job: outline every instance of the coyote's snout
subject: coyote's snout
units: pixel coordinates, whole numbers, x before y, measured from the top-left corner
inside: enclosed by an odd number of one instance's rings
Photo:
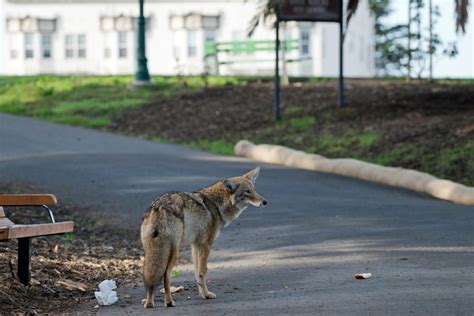
[[[143,271],[146,290],[145,307],[154,307],[154,291],[161,279],[163,279],[165,292],[165,306],[176,306],[170,291],[170,274],[177,261],[180,246],[182,242],[191,243],[193,261],[195,269],[195,276],[201,298],[206,299],[212,299],[217,296],[208,290],[206,283],[207,262],[211,249],[212,242],[219,234],[220,230],[236,218],[250,205],[258,207],[265,206],[268,202],[256,192],[255,183],[260,171],[258,167],[242,176],[230,178],[194,192],[172,192],[164,194],[153,201],[144,216],[141,228],[141,237],[145,254]]]

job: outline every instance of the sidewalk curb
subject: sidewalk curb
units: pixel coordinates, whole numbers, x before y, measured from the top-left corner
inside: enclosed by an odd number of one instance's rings
[[[256,145],[246,140],[241,140],[234,147],[234,151],[236,155],[245,157],[268,163],[278,164],[303,169],[336,174],[350,177],[384,184],[407,189],[426,194],[436,198],[459,204],[470,205],[474,205],[474,189],[452,181],[437,178],[432,175],[414,170],[397,167],[386,167],[354,159],[347,158],[329,159],[323,156],[307,153],[282,146],[264,144]]]

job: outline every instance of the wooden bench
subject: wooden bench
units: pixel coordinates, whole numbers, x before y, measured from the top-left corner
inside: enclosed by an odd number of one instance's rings
[[[61,234],[73,231],[74,223],[71,221],[57,223],[49,206],[57,204],[57,200],[55,196],[50,194],[0,194],[0,241],[4,241],[12,239],[18,239],[18,277],[21,283],[28,285],[30,281],[30,262],[31,256],[30,249],[32,237]],[[3,207],[9,207],[30,206],[41,207],[45,209],[48,213],[51,223],[22,225],[14,223],[9,219],[5,215]]]

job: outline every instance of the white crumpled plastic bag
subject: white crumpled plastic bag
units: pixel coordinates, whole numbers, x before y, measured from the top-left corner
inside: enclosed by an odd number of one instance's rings
[[[118,300],[117,293],[113,290],[117,288],[116,283],[115,281],[111,280],[103,280],[99,285],[99,290],[101,290],[94,293],[97,300],[100,305],[110,305],[116,303]]]

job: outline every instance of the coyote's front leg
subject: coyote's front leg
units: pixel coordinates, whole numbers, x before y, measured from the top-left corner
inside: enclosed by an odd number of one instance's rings
[[[208,258],[210,253],[211,247],[210,245],[192,245],[192,249],[193,261],[195,268],[195,273],[196,281],[198,285],[199,293],[200,297],[204,299],[212,299],[216,298],[216,294],[213,293],[208,290],[206,282],[207,264]]]

